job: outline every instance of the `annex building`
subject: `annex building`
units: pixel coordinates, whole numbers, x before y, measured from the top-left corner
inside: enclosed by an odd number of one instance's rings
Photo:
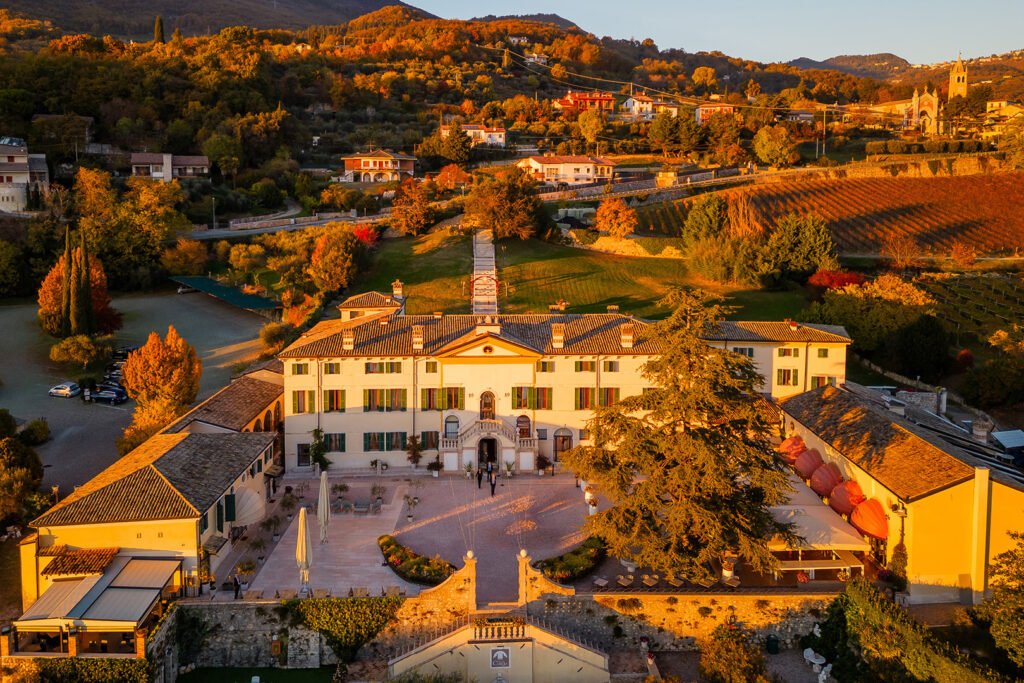
[[[414,434],[424,447],[424,464],[438,456],[448,472],[489,461],[518,470],[534,470],[540,455],[557,464],[562,453],[591,439],[586,427],[594,409],[643,392],[649,384],[640,372],[643,365],[661,351],[657,341],[644,334],[650,323],[614,311],[601,314],[552,313],[517,315],[407,315],[400,296],[372,293],[355,296],[341,306],[343,318],[318,324],[280,354],[284,371],[285,468],[289,472],[313,471],[309,450],[314,428],[323,430],[330,460],[339,468],[367,468],[376,460],[392,467],[408,466],[405,445]],[[842,328],[786,322],[723,322],[707,336],[709,344],[752,357],[765,380],[764,394],[776,398],[797,394],[812,387],[845,382],[846,349],[851,340]]]

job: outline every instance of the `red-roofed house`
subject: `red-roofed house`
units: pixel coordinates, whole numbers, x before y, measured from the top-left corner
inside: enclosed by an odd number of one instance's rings
[[[459,128],[469,136],[474,146],[483,145],[504,148],[506,145],[506,129],[503,127],[488,127],[477,124],[462,124]],[[453,127],[448,125],[442,125],[440,128],[440,137],[443,139],[448,137]]]
[[[539,182],[551,184],[581,185],[599,182],[609,182],[613,179],[615,163],[602,157],[584,156],[552,156],[532,156],[518,162],[517,166],[526,170]]]
[[[601,92],[578,92],[569,90],[565,97],[555,100],[553,104],[555,108],[563,111],[580,113],[589,110],[596,110],[608,112],[613,112],[615,108],[615,97],[611,93]]]
[[[353,182],[376,183],[400,181],[414,176],[416,157],[379,149],[371,152],[350,154],[342,157],[345,169],[342,178],[343,182]]]

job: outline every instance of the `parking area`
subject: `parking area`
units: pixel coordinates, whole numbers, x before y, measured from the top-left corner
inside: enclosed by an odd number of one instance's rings
[[[134,403],[130,401],[119,406],[85,404],[79,399],[50,398],[46,392],[59,381],[78,378],[49,360],[48,353],[52,340],[37,325],[35,304],[0,307],[0,355],[4,360],[0,375],[0,408],[7,408],[18,419],[46,418],[49,422],[53,439],[37,449],[44,463],[44,487],[59,485],[63,495],[83,483],[117,459],[115,441],[130,422]],[[173,324],[184,338],[196,348],[203,363],[200,398],[210,395],[228,382],[234,365],[255,357],[259,349],[258,332],[265,319],[230,307],[200,294],[179,295],[169,292],[116,298],[113,305],[124,314],[124,328],[117,333],[118,344],[142,344],[152,330],[165,334],[168,325]]]

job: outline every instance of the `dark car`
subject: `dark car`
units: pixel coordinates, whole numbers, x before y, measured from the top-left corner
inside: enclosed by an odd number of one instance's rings
[[[102,382],[104,383],[97,384],[94,391],[100,391],[109,390],[121,395],[127,400],[128,395],[124,387],[118,383],[108,382]]]
[[[105,375],[102,380],[101,384],[111,386],[116,388],[122,391],[125,391],[123,380],[123,377],[119,375],[117,376]]]
[[[129,397],[123,392],[117,391],[111,388],[107,389],[102,389],[98,388],[96,392],[92,392],[90,397],[93,402],[107,403],[111,405],[118,405],[127,401]]]
[[[141,347],[137,346],[127,346],[119,347],[112,353],[112,359],[123,363],[127,358],[129,354],[139,349]]]

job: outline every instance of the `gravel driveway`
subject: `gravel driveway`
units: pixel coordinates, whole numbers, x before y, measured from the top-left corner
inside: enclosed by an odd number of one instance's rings
[[[50,398],[46,389],[62,380],[78,378],[49,360],[48,353],[52,340],[40,330],[36,320],[36,305],[24,304],[0,307],[0,381],[0,408],[7,408],[15,417],[27,420],[44,416],[49,422],[53,439],[37,449],[44,463],[44,487],[59,485],[63,495],[86,481],[117,459],[115,441],[130,422],[134,403],[130,402],[115,407],[84,403],[80,400]],[[195,346],[203,362],[200,398],[208,396],[228,382],[233,364],[255,357],[259,350],[258,332],[265,320],[255,315],[235,309],[201,294],[156,293],[115,298],[114,306],[124,314],[124,328],[117,333],[118,344],[142,344],[152,330],[165,334],[168,325],[173,324],[187,341]]]

